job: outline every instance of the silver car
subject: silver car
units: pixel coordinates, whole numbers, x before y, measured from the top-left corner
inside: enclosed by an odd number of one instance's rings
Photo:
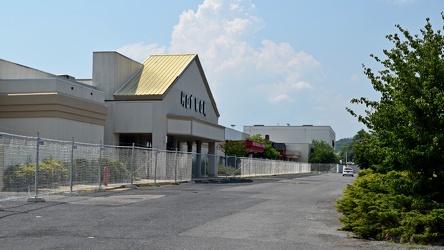
[[[353,169],[349,167],[345,167],[343,170],[342,175],[344,176],[349,175],[353,177],[354,175],[354,171]]]

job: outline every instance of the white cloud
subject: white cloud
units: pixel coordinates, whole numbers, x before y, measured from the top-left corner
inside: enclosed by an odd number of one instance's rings
[[[124,54],[139,61],[142,56],[147,57],[150,51],[170,53],[198,53],[219,108],[222,107],[229,112],[235,111],[238,107],[233,103],[232,98],[241,98],[250,105],[279,105],[283,103],[293,103],[298,101],[302,98],[307,98],[305,92],[314,89],[320,75],[320,63],[311,55],[303,51],[297,51],[287,42],[277,43],[269,39],[261,41],[259,46],[255,46],[256,33],[265,27],[265,23],[257,13],[255,5],[248,0],[235,0],[231,1],[219,0],[205,0],[195,11],[191,10],[184,11],[179,17],[179,21],[174,27],[172,32],[171,43],[168,48],[160,47],[154,44],[146,45],[139,43],[123,47],[119,50]]]
[[[274,104],[278,104],[282,102],[296,102],[296,94],[300,91],[306,89],[312,89],[313,86],[306,82],[302,81],[294,82],[289,79],[288,78],[286,82],[278,83],[271,85],[267,84],[263,84],[258,87],[263,95],[267,96],[268,102]]]

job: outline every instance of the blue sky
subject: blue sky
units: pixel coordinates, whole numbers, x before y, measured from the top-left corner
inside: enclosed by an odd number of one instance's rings
[[[441,13],[444,9],[444,4],[439,0],[272,0],[127,0],[123,1],[107,0],[91,0],[59,1],[53,0],[29,1],[2,1],[0,20],[0,58],[55,74],[67,74],[80,78],[92,78],[92,52],[97,51],[117,51],[137,61],[143,61],[151,54],[198,53],[221,115],[219,123],[224,126],[236,125],[235,129],[242,131],[242,126],[258,124],[269,125],[330,125],[336,133],[336,139],[351,137],[364,126],[345,111],[346,106],[362,112],[362,107],[348,104],[351,98],[364,96],[377,101],[378,96],[363,73],[362,63],[374,69],[379,68],[368,55],[373,54],[382,56],[382,50],[394,47],[384,38],[388,34],[399,33],[394,24],[399,24],[414,34],[419,34],[429,16],[435,30],[442,28]]]

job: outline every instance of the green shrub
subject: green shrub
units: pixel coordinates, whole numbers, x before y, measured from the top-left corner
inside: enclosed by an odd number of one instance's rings
[[[39,187],[54,187],[58,185],[69,185],[70,163],[49,158],[39,162],[39,170],[38,181]],[[18,164],[9,166],[6,170],[3,177],[4,186],[3,191],[28,191],[28,187],[35,185],[35,163],[29,163],[27,164]],[[97,183],[99,179],[98,175],[99,165],[97,160],[76,159],[73,163],[73,182]],[[105,165],[108,169],[108,182],[111,183],[124,182],[129,180],[130,172],[122,162],[116,160],[106,159],[102,159],[101,163],[102,169]]]
[[[344,196],[337,201],[337,210],[344,215],[340,220],[344,225],[343,230],[352,231],[357,235],[364,238],[374,238],[380,240],[391,240],[397,242],[428,243],[436,242],[444,238],[444,204],[434,201],[427,195],[420,195],[416,193],[418,185],[418,178],[413,174],[407,171],[391,171],[386,174],[375,173],[369,169],[359,171],[359,177],[352,185],[348,185],[344,191]]]
[[[77,159],[72,163],[74,164],[73,171],[73,180],[78,182],[93,183],[97,182],[99,178],[99,164],[97,160]],[[105,158],[101,160],[101,173],[100,173],[103,180],[103,168],[107,166],[108,172],[108,182],[111,183],[124,182],[129,180],[130,172],[127,168],[125,164],[117,160],[107,159],[109,158]]]
[[[29,186],[35,185],[35,163],[30,163],[26,164],[20,164],[9,166],[5,172],[4,177],[4,191],[27,191]],[[52,159],[46,159],[39,163],[39,172],[38,179],[39,187],[48,187],[56,185],[60,183],[66,183],[69,179],[69,168],[67,164],[61,161],[56,160]]]

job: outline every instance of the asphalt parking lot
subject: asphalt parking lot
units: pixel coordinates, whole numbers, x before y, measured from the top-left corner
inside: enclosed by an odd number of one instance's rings
[[[339,214],[334,210],[335,200],[340,197],[345,186],[353,181],[356,177],[344,177],[340,174],[328,173],[259,178],[247,183],[185,183],[178,185],[167,185],[134,189],[120,189],[103,192],[95,192],[69,196],[53,195],[45,197],[46,202],[9,201],[3,205],[5,211],[0,211],[0,249],[6,249],[402,249],[402,246],[382,242],[368,241],[350,237],[348,232],[340,231]]]

